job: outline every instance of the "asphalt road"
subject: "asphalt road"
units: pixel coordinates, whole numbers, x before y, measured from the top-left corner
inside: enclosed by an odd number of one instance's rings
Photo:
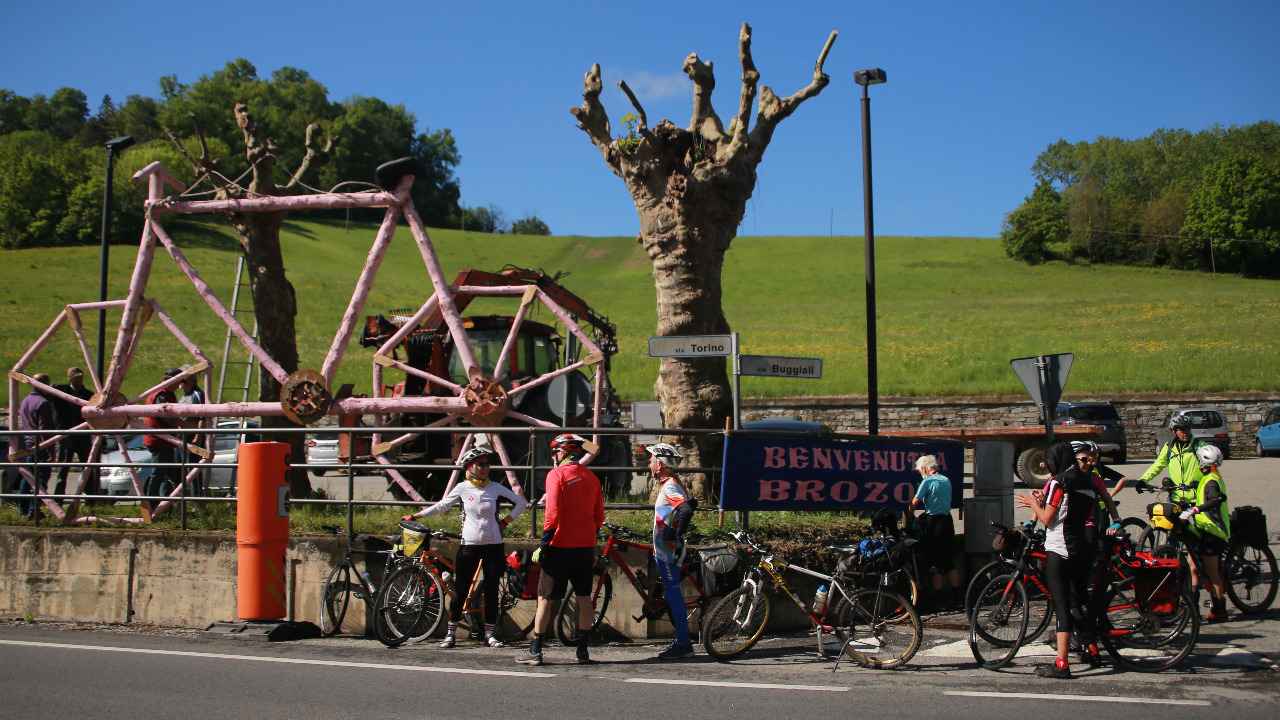
[[[716,663],[703,656],[676,663],[656,663],[656,645],[595,647],[596,665],[571,665],[572,651],[555,645],[546,650],[548,665],[528,669],[511,662],[517,648],[491,649],[464,642],[456,650],[440,650],[429,644],[391,650],[367,639],[343,638],[270,644],[211,637],[188,631],[167,632],[20,624],[0,625],[0,718],[307,718],[556,718],[733,718],[864,717],[903,718],[1033,716],[1038,720],[1077,720],[1081,712],[1097,716],[1199,718],[1207,711],[1236,720],[1274,717],[1280,677],[1269,658],[1253,650],[1277,649],[1277,612],[1267,618],[1213,626],[1187,669],[1154,675],[1117,673],[1108,668],[1085,671],[1069,682],[1034,678],[1033,666],[1050,652],[1047,646],[1031,647],[1006,672],[979,671],[945,617],[929,621],[925,647],[905,670],[871,671],[845,664],[836,673],[813,652],[813,640],[805,637],[767,639],[740,662]]]

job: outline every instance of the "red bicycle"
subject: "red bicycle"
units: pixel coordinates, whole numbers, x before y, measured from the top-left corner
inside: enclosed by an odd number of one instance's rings
[[[590,632],[598,630],[614,593],[609,566],[616,565],[643,600],[641,615],[632,616],[636,622],[664,617],[668,610],[662,585],[657,573],[650,539],[622,526],[605,523],[602,529],[603,548],[594,567],[591,597],[594,611]],[[738,556],[736,551],[729,548],[706,548],[690,552],[689,545],[712,538],[691,532],[686,539],[686,552],[681,561],[681,577],[693,579],[694,593],[685,597],[685,604],[691,617],[695,612],[704,613],[717,588],[716,583],[725,575],[733,572]],[[568,645],[576,641],[578,600],[575,592],[569,592],[563,600],[555,622],[556,636]],[[646,564],[644,569],[633,569],[626,556],[629,550],[645,552]]]

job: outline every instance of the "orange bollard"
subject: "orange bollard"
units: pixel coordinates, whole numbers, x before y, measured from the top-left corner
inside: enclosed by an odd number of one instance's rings
[[[237,525],[237,614],[241,620],[280,620],[286,616],[285,557],[289,535],[287,467],[290,445],[278,442],[241,443],[238,450]]]

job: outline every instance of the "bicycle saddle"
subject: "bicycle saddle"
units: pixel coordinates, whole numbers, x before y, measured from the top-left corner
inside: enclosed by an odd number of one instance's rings
[[[408,175],[421,176],[426,174],[418,160],[412,157],[403,157],[398,159],[384,163],[378,166],[375,172],[375,177],[378,185],[388,191],[394,191],[403,177]]]
[[[411,531],[424,534],[428,534],[431,532],[429,528],[419,522],[410,520],[402,520],[398,523],[400,527]]]

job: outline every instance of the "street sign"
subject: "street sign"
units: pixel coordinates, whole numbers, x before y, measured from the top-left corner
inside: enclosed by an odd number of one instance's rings
[[[1073,362],[1073,352],[1012,359],[1010,363],[1013,370],[1025,387],[1035,403],[1041,408],[1042,420],[1047,426],[1051,423]]]
[[[822,360],[818,358],[812,358],[777,356],[739,355],[740,374],[750,376],[800,378],[805,379],[816,379],[822,377]]]
[[[676,357],[683,358],[706,357],[727,357],[733,355],[733,344],[731,335],[691,335],[687,336],[658,336],[649,338],[648,353],[650,357]]]

